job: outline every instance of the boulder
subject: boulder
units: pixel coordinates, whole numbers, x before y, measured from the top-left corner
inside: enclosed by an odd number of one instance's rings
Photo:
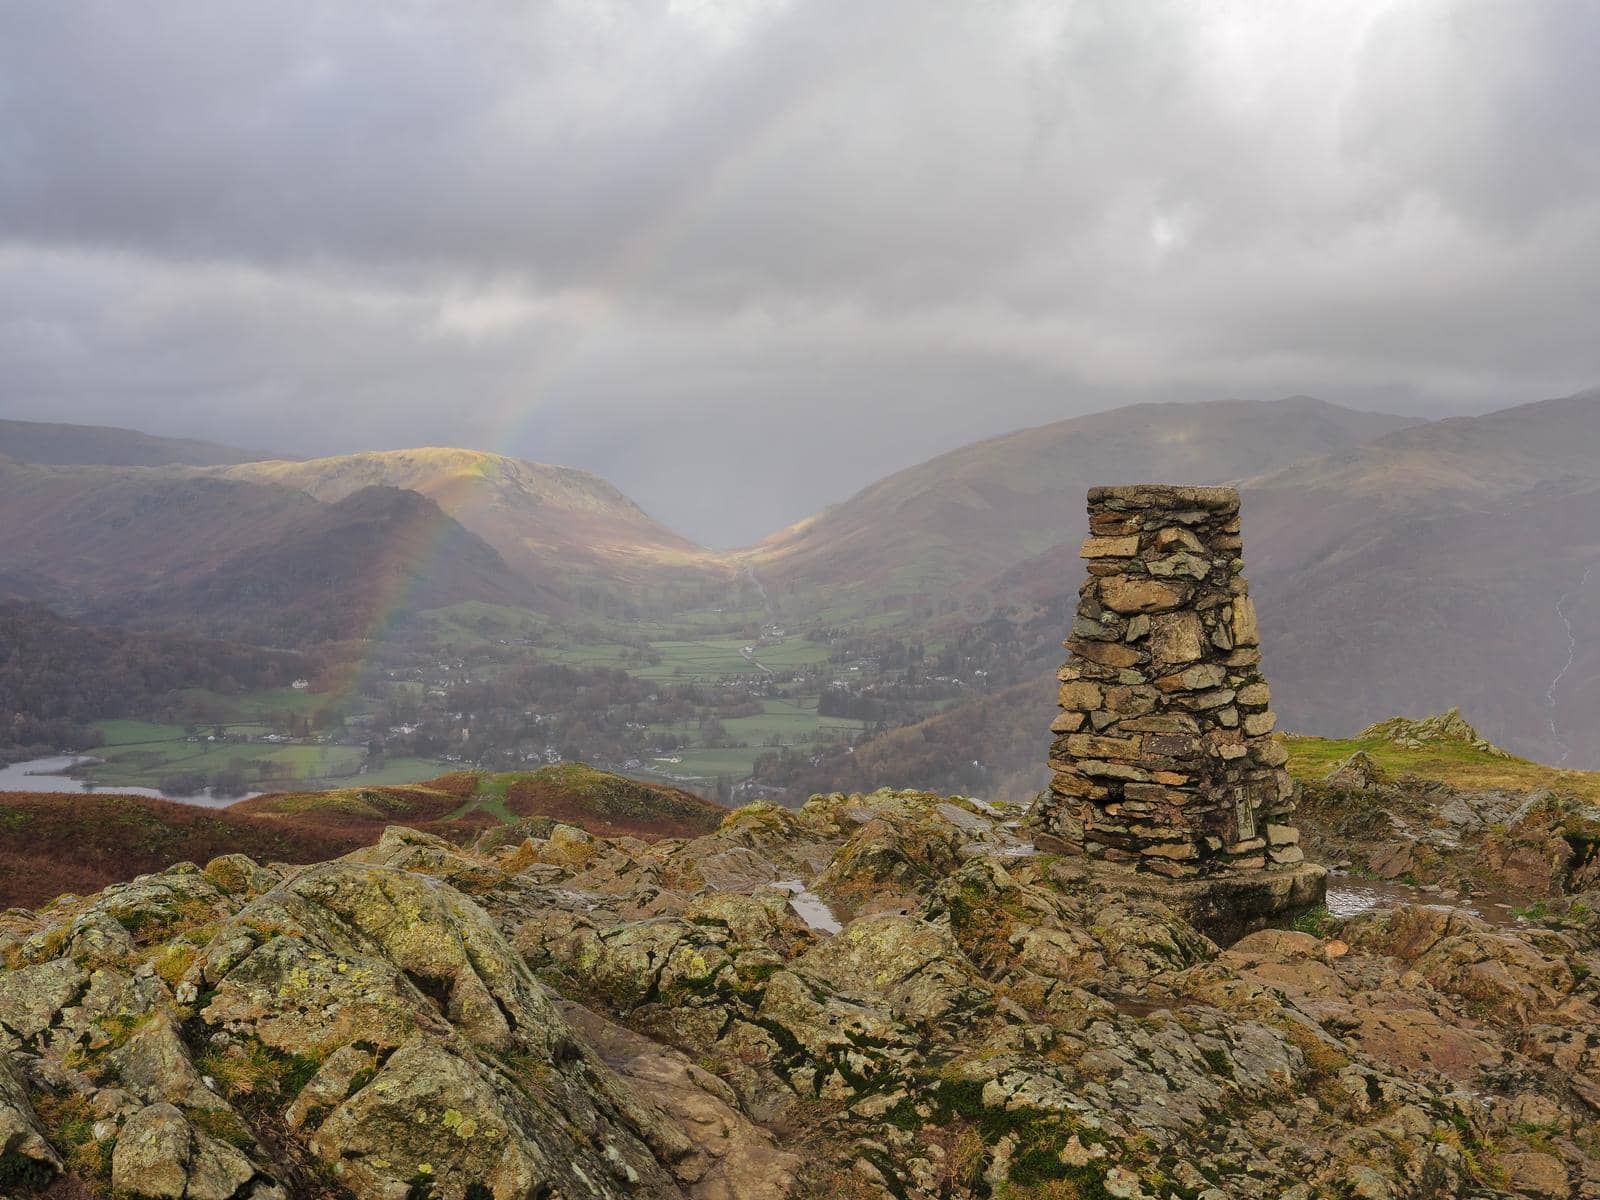
[[[13,1070],[4,1051],[0,1051],[0,1183],[44,1183],[64,1168],[63,1161],[46,1137],[30,1102],[26,1088]]]
[[[115,1195],[148,1200],[286,1200],[286,1193],[237,1148],[194,1129],[177,1107],[163,1103],[145,1107],[130,1117],[120,1132],[112,1158],[112,1188]]]
[[[88,973],[69,958],[60,958],[34,966],[0,972],[0,1050],[8,1044],[29,1043],[49,1028],[58,1013],[80,995],[88,981]]]

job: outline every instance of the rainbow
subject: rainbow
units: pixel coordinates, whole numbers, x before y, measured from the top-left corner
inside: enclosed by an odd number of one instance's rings
[[[326,703],[318,707],[341,717],[347,714],[351,704],[358,697],[361,679],[373,666],[387,634],[401,616],[411,610],[411,598],[429,565],[436,560],[447,534],[451,519],[438,507],[439,519],[433,519],[420,551],[406,563],[404,549],[389,543],[384,548],[384,560],[379,569],[379,580],[353,653],[339,655],[320,677],[312,681],[314,692],[326,697]]]
[[[574,317],[572,336],[545,355],[524,381],[523,397],[509,407],[491,439],[491,449],[520,447],[533,414],[557,391],[592,342],[612,326],[628,300],[690,232],[705,226],[719,196],[729,191],[778,143],[789,128],[803,122],[847,65],[841,57],[833,71],[796,80],[789,92],[766,100],[744,114],[744,127],[694,177],[685,177],[650,218],[621,238],[584,280],[561,291]],[[386,634],[405,610],[420,578],[437,556],[448,524],[440,520],[429,544],[408,570],[388,570],[358,641],[362,651],[344,658],[314,685],[327,699],[328,709],[343,714],[357,697],[360,680],[372,666]],[[435,497],[447,518],[450,507],[446,498]],[[775,27],[791,15],[784,14],[772,19]]]

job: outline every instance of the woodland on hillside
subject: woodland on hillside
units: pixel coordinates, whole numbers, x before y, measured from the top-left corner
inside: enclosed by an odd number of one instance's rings
[[[135,716],[146,719],[183,720],[194,716],[192,700],[182,694],[194,689],[225,695],[286,685],[310,668],[302,655],[174,634],[148,634],[85,626],[59,617],[40,605],[0,602],[0,753],[0,761],[12,761],[63,750],[90,749],[99,738],[88,722],[97,718]]]

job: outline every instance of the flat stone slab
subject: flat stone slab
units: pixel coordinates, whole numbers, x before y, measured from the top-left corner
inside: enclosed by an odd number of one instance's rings
[[[1088,499],[1091,504],[1114,501],[1145,507],[1195,507],[1227,512],[1238,510],[1239,496],[1236,489],[1227,487],[1154,484],[1154,483],[1095,486],[1088,489]]]

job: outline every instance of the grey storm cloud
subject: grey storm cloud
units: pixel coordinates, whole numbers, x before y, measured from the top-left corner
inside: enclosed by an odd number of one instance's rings
[[[1310,393],[1359,406],[1462,412],[1569,392],[1600,380],[1594,321],[1600,300],[1600,7],[1583,0],[1047,0],[569,0],[547,3],[183,2],[0,0],[0,413],[114,423],[305,453],[424,443],[476,446],[597,469],[684,532],[724,544],[756,537],[897,468],[974,437],[1130,401]]]

